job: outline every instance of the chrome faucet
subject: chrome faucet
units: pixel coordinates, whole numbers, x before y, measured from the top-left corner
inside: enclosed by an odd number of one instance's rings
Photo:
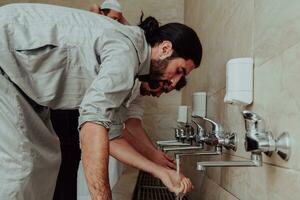
[[[221,155],[222,153],[222,148],[220,147],[215,147],[215,151],[203,151],[199,152],[185,153],[175,153],[175,158],[177,171],[180,171],[180,159],[181,157],[192,156],[204,156]]]
[[[201,125],[193,120],[191,122],[196,125],[196,131],[194,131],[194,134],[192,138],[190,139],[194,141],[197,146],[202,146],[204,149],[204,144],[207,139],[207,137],[204,130]]]
[[[273,152],[277,152],[279,156],[283,159],[287,161],[290,156],[290,141],[289,134],[286,132],[283,133],[277,138],[275,140],[271,132],[265,131],[263,119],[258,115],[250,111],[243,111],[243,115],[245,122],[246,133],[245,140],[245,147],[246,151],[251,152],[251,159],[243,161],[226,161],[204,162],[197,162],[197,170],[203,170],[207,167],[258,167],[262,166],[262,153],[266,153],[269,157]]]
[[[157,141],[156,143],[158,147],[158,148],[163,150],[164,147],[177,146],[190,146],[190,144],[185,142],[186,138],[187,138],[185,129],[181,126],[177,126],[179,127],[174,128],[175,138],[177,140],[167,140]]]
[[[180,160],[180,157],[185,156],[197,156],[212,155],[221,155],[222,153],[222,148],[216,146],[215,149],[215,151],[203,151],[199,152],[185,153],[175,153],[175,155],[176,161],[177,159]]]
[[[211,161],[197,162],[197,170],[202,171],[204,171],[206,167],[258,167],[262,166],[262,158],[261,154],[252,153],[251,156],[251,160],[239,161]]]
[[[197,150],[203,150],[203,147],[201,146],[196,146],[188,145],[190,146],[176,147],[166,147],[162,149],[165,153],[173,151],[182,151]]]
[[[199,124],[192,120],[192,124],[193,122],[196,126],[196,130],[193,128],[191,124],[186,124],[183,133],[184,133],[184,137],[190,144],[189,146],[183,147],[169,147],[163,148],[163,152],[178,151],[199,150],[203,150],[204,146],[205,134],[204,130]],[[179,133],[178,135],[180,135]]]
[[[206,135],[207,136],[203,138],[205,143],[209,145],[218,146],[222,146],[226,148],[227,149],[231,149],[235,151],[237,150],[237,142],[238,144],[236,133],[225,133],[221,125],[208,118],[199,116],[198,115],[194,115],[191,117],[202,119],[211,124],[212,128],[212,129],[211,133]]]
[[[185,124],[183,129],[181,130],[183,131],[177,131],[175,134],[176,138],[181,138],[183,135],[183,138],[191,145],[184,147],[164,147],[162,150],[165,152],[175,151],[180,151],[199,150],[203,150],[205,141],[208,139],[203,128],[202,128],[200,124],[199,124],[193,120],[192,119],[191,123]],[[204,154],[209,153],[212,155],[215,155],[217,151],[218,152],[220,151],[221,153],[221,148],[217,147],[218,150],[206,152],[203,152]],[[193,128],[192,124],[196,124],[196,128]]]
[[[192,146],[188,143],[178,142],[165,142],[167,143],[162,143],[158,144],[158,148],[161,149],[163,149],[167,147],[174,147],[183,146],[181,147]]]
[[[246,135],[245,142],[245,147],[246,151],[253,152],[258,152],[256,153],[264,152],[266,155],[271,156],[273,152],[276,152],[282,159],[287,161],[289,159],[291,152],[291,148],[289,135],[287,132],[283,132],[279,137],[275,139],[271,131],[265,131],[265,125],[263,119],[258,115],[250,111],[243,111],[243,115],[245,120]]]

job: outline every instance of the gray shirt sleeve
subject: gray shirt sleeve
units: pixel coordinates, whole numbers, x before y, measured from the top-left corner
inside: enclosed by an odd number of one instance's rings
[[[134,118],[139,119],[142,121],[143,116],[144,112],[143,97],[139,95],[139,96],[136,97],[131,103],[127,109],[127,112],[126,112],[124,121],[130,118]]]
[[[87,91],[80,106],[79,128],[84,123],[88,121],[100,124],[109,129],[111,122],[118,110],[120,106],[129,95],[133,86],[135,75],[138,69],[139,63],[136,50],[129,39],[122,34],[115,31],[106,31],[99,39],[96,49],[96,53],[100,55],[101,63],[99,74]]]

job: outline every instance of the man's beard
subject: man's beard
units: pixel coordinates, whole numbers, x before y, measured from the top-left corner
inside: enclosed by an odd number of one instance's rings
[[[170,59],[169,57],[164,59],[154,60],[152,58],[150,68],[150,79],[153,80],[161,80],[161,79],[163,76],[169,63]]]
[[[162,86],[161,85],[162,82],[168,82],[167,80],[163,81],[161,80],[164,75],[165,72],[170,60],[171,60],[170,57],[169,57],[162,60],[161,59],[157,60],[151,60],[150,69],[150,73],[147,75],[143,75],[139,76],[139,80],[143,82],[147,82],[150,89],[157,89]],[[141,94],[144,95],[148,95],[149,91],[147,89],[143,88],[141,90]],[[155,92],[154,93],[155,95]]]

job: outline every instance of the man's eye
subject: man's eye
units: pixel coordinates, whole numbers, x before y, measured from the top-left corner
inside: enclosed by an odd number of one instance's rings
[[[181,74],[185,76],[187,75],[187,72],[185,68],[183,67],[181,67],[177,69],[177,74]]]
[[[183,73],[183,69],[182,68],[178,68],[177,70],[177,74],[182,74]]]

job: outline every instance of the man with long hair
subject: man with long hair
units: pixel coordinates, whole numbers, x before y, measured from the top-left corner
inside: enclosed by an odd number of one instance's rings
[[[194,69],[200,65],[202,50],[200,40],[192,29],[182,24],[176,23],[171,23],[161,26],[156,26],[157,22],[154,18],[147,18],[139,27],[129,26],[124,26],[105,17],[98,16],[87,11],[57,6],[38,4],[11,4],[0,8],[0,124],[1,128],[0,133],[1,138],[0,145],[0,176],[0,199],[52,199],[56,179],[60,162],[60,149],[58,139],[52,127],[49,115],[49,109],[79,109],[80,113],[79,120],[80,140],[84,170],[92,199],[111,200],[111,192],[108,182],[108,154],[123,162],[148,172],[161,179],[164,184],[172,191],[178,193],[186,193],[192,189],[191,181],[183,176],[176,177],[176,171],[165,168],[152,162],[134,150],[131,145],[118,135],[108,134],[112,123],[119,120],[131,96],[134,83],[137,78],[153,87],[166,88],[175,88],[180,79],[186,76]]]

